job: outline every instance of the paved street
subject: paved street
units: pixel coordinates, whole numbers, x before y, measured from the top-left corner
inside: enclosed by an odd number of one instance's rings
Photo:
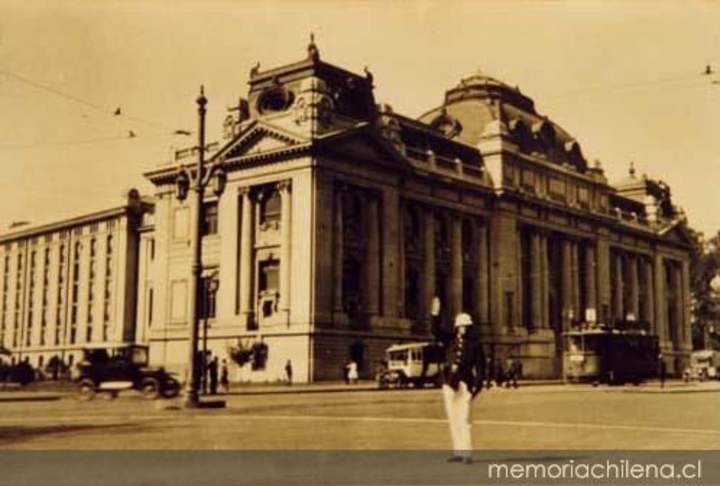
[[[169,401],[147,401],[129,392],[115,400],[99,398],[89,402],[78,401],[69,395],[40,392],[0,392],[0,447],[14,449],[189,449],[357,449],[438,450],[447,449],[449,440],[440,393],[436,390],[376,391],[365,385],[352,388],[337,385],[287,388],[242,388],[226,396],[227,408],[222,410],[187,411],[173,408]],[[530,386],[515,390],[492,390],[484,392],[475,402],[473,438],[476,449],[720,449],[720,388],[717,383],[683,385],[675,382],[661,392],[656,383],[637,387],[602,387],[551,385]],[[44,396],[50,400],[26,401]]]

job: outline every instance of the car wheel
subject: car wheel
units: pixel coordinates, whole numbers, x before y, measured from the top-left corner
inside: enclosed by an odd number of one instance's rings
[[[80,382],[79,386],[78,395],[78,399],[86,401],[94,399],[96,389],[95,384],[91,379],[85,379]]]
[[[162,391],[162,396],[165,398],[174,398],[179,394],[180,390],[180,384],[175,380],[168,380],[165,385]]]
[[[149,399],[156,399],[159,395],[159,391],[160,389],[158,380],[154,378],[147,378],[142,381],[140,390],[144,398]]]

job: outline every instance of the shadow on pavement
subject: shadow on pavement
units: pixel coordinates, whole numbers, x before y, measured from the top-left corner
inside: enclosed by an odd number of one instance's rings
[[[61,425],[39,426],[0,426],[0,441],[5,445],[27,441],[39,436],[54,434],[71,434],[77,432],[98,431],[111,430],[125,432],[131,432],[139,429],[137,424],[128,423],[128,424],[88,425]]]

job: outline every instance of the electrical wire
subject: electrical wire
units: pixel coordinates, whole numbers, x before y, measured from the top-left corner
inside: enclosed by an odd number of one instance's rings
[[[584,95],[590,92],[606,92],[619,91],[668,84],[686,83],[699,84],[714,84],[714,80],[708,83],[708,79],[701,72],[694,74],[686,74],[679,76],[668,77],[645,81],[632,82],[613,85],[595,85],[586,87],[582,89],[568,91],[563,93],[559,93],[555,95],[551,94],[542,97],[542,100],[554,100]]]
[[[187,131],[174,129],[159,122],[135,116],[132,116],[123,114],[121,108],[117,107],[113,109],[87,100],[58,89],[48,84],[36,81],[26,76],[15,73],[4,69],[0,69],[0,74],[8,77],[18,82],[49,93],[62,98],[95,110],[113,118],[120,116],[124,119],[135,121],[168,130],[173,134],[179,134]]]
[[[135,134],[135,132],[129,131],[129,134],[124,136],[117,136],[101,137],[79,140],[73,140],[42,143],[14,144],[8,144],[6,145],[0,144],[0,151],[26,150],[33,149],[39,149],[66,146],[86,145],[124,140],[129,140],[138,138],[142,138],[146,139],[151,138],[158,138],[156,137],[141,137]]]

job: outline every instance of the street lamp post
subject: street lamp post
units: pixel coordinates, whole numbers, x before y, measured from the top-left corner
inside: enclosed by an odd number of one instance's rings
[[[203,293],[204,310],[203,317],[203,335],[202,358],[202,391],[203,395],[207,395],[208,391],[208,382],[207,378],[208,366],[208,352],[207,348],[208,336],[208,321],[210,317],[211,300],[215,303],[215,295],[219,287],[218,272],[216,271],[210,275],[205,277],[205,287],[202,289]]]
[[[192,258],[189,303],[190,326],[189,339],[189,375],[187,380],[185,405],[189,408],[197,408],[199,404],[199,395],[200,381],[198,353],[199,327],[199,313],[198,303],[200,287],[200,278],[202,271],[202,243],[201,239],[202,211],[205,189],[211,182],[213,190],[218,197],[223,193],[226,180],[226,175],[221,161],[215,161],[206,173],[205,168],[205,120],[207,100],[204,94],[204,89],[201,85],[199,97],[195,100],[198,106],[199,125],[198,136],[198,157],[194,173],[182,167],[176,178],[177,197],[181,202],[192,192],[190,203],[191,220],[190,229],[190,247]]]

